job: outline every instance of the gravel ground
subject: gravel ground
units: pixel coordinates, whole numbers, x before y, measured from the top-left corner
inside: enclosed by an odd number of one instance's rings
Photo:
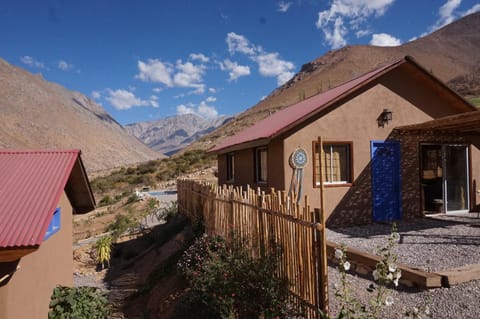
[[[386,319],[395,318],[405,318],[405,311],[411,311],[415,307],[420,308],[425,305],[428,305],[430,312],[430,316],[426,316],[423,312],[421,318],[435,318],[476,319],[480,318],[480,308],[479,304],[480,296],[480,280],[465,283],[449,288],[440,288],[424,291],[414,288],[400,288],[396,290],[388,290],[388,294],[394,298],[394,304],[386,308],[381,317]],[[353,275],[346,275],[352,295],[364,304],[368,304],[369,300],[373,297],[373,293],[369,293],[366,289],[373,281]],[[340,283],[340,278],[338,270],[333,267],[329,267],[329,290],[331,314],[336,314],[335,310],[338,306],[338,302],[334,296],[335,289],[334,287],[335,283]]]
[[[84,286],[95,287],[99,288],[104,291],[108,291],[104,284],[103,280],[94,274],[90,273],[91,274],[82,274],[75,272],[73,278],[75,288],[76,287]]]
[[[467,265],[480,263],[480,229],[478,225],[480,220],[475,219],[452,218],[448,220],[426,218],[398,225],[398,231],[401,237],[397,250],[400,262],[415,267],[430,271],[444,270]],[[431,289],[427,291],[414,288],[401,287],[396,290],[389,290],[389,294],[394,298],[395,304],[387,308],[382,318],[404,318],[405,311],[427,304],[431,313],[429,318],[480,318],[480,279],[448,288]],[[327,231],[327,239],[339,243],[374,253],[377,247],[384,245],[391,230],[389,225],[374,225],[353,227],[331,230]],[[366,289],[372,282],[371,280],[348,274],[348,280],[353,295],[367,305],[372,295]],[[340,283],[339,271],[332,265],[329,269],[330,305],[334,315],[338,304],[334,297],[335,283]]]
[[[406,223],[398,224],[398,231],[400,238],[397,251],[399,263],[407,264],[414,268],[418,268],[428,271],[437,271],[450,269],[462,266],[480,263],[480,219],[471,219],[471,221],[447,220],[425,218]],[[380,224],[370,225],[336,229],[327,231],[327,239],[334,242],[366,251],[372,253],[376,253],[377,247],[385,245],[387,238],[391,231],[391,226]]]

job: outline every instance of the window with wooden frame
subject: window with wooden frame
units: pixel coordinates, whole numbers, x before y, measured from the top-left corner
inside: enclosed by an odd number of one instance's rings
[[[323,142],[323,155],[320,169],[320,151],[318,142],[314,141],[313,143],[314,155],[314,186],[320,186],[320,173],[322,173],[324,184],[326,186],[351,186],[353,179],[353,159],[352,155],[353,143],[344,141],[338,142]]]
[[[227,153],[226,156],[226,179],[229,183],[230,182],[234,181],[235,160],[234,153]]]
[[[265,147],[261,148],[257,148],[255,151],[255,181],[258,183],[266,183],[267,181],[267,149],[268,148]]]

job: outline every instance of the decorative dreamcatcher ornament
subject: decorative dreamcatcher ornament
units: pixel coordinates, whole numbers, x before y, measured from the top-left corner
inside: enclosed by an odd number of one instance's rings
[[[289,160],[289,164],[293,169],[291,182],[289,190],[289,196],[293,199],[295,196],[297,204],[299,203],[302,195],[303,173],[303,169],[305,168],[308,162],[308,158],[307,154],[305,150],[301,148],[297,148],[291,153]]]

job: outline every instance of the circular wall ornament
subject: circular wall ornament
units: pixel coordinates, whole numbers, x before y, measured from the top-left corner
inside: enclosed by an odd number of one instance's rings
[[[299,148],[292,152],[289,161],[290,166],[295,169],[300,169],[304,168],[307,164],[308,163],[308,159],[307,154],[305,150],[301,148]]]

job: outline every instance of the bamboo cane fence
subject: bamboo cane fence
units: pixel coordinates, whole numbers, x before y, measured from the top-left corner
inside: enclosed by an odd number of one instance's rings
[[[311,210],[306,196],[302,207],[287,196],[285,191],[270,190],[269,194],[247,187],[220,186],[198,181],[181,179],[177,181],[178,205],[179,211],[193,221],[202,219],[204,224],[206,233],[210,235],[217,235],[229,239],[233,231],[250,245],[249,250],[253,258],[261,256],[266,251],[279,247],[282,252],[277,270],[279,275],[288,278],[290,286],[290,301],[293,307],[301,312],[305,318],[320,318],[318,310],[328,311],[328,288],[326,274],[326,250],[325,245],[321,240],[325,238],[320,209]]]

